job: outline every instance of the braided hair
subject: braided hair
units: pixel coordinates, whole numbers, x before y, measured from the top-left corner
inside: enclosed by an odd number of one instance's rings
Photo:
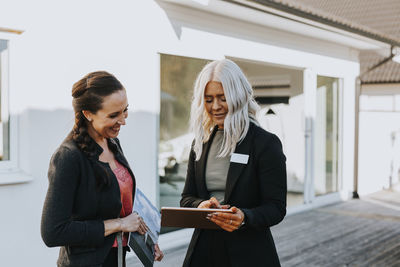
[[[94,140],[90,136],[88,132],[88,121],[81,111],[86,110],[94,114],[102,108],[104,98],[124,88],[120,82],[110,73],[103,71],[97,71],[88,74],[73,85],[72,92],[73,101],[72,103],[75,114],[75,122],[72,130],[68,138],[74,140],[80,150],[89,157],[92,164],[96,179],[97,186],[100,188],[110,185],[110,178],[106,171],[104,166],[97,161],[92,159],[95,154],[96,145]]]

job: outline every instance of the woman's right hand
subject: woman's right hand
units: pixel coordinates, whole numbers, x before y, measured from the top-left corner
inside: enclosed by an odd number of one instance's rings
[[[215,197],[211,197],[210,199],[205,201],[201,202],[197,208],[206,209],[210,208],[221,209],[228,209],[230,205],[221,205],[219,202]]]
[[[135,212],[134,212],[129,215],[123,218],[120,218],[121,222],[121,231],[124,232],[137,232],[142,235],[146,233],[149,229],[148,227],[140,216]]]

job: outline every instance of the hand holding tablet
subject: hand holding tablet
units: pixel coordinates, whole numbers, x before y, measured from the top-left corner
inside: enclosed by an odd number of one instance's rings
[[[161,207],[161,226],[164,227],[194,228],[209,229],[221,229],[219,226],[207,218],[213,213],[217,212],[220,213],[232,213],[232,210],[228,209],[211,209],[190,208],[168,207]]]

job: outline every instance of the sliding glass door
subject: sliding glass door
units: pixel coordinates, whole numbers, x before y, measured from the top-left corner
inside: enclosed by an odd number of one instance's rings
[[[336,78],[321,76],[317,76],[317,90],[316,95],[317,105],[315,121],[314,166],[314,188],[315,196],[318,196],[339,191],[338,169],[339,147],[339,114],[340,86],[340,79]]]

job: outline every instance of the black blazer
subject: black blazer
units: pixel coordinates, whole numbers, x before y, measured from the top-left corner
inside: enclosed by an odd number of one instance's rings
[[[43,209],[41,225],[42,238],[48,247],[61,246],[57,266],[98,266],[103,263],[110,250],[115,239],[115,233],[104,238],[104,220],[118,218],[122,207],[118,181],[107,163],[102,163],[110,176],[116,178],[111,180],[111,185],[101,190],[97,189],[95,177],[91,161],[99,161],[99,156],[104,150],[95,142],[96,150],[93,156],[88,157],[78,148],[73,140],[65,140],[52,156],[48,173],[49,185]],[[118,139],[108,139],[109,147],[114,153],[116,160],[128,169],[133,181],[133,195],[135,191],[135,178],[122,152]]]
[[[269,227],[280,223],[286,214],[286,195],[287,191],[285,158],[280,141],[276,136],[251,123],[246,137],[236,146],[235,153],[249,155],[247,164],[231,162],[228,172],[225,192],[224,203],[240,208],[244,212],[246,219],[246,225],[233,232],[222,231],[221,235],[225,241],[232,266],[280,266],[279,260]],[[199,161],[195,161],[195,153],[192,148],[190,155],[185,185],[180,203],[182,207],[197,207],[201,202],[210,198],[205,181],[205,171],[208,154],[216,129],[214,129],[209,141],[203,145],[202,155]],[[203,230],[195,229],[183,266],[189,266],[192,253],[196,248],[197,239]]]

